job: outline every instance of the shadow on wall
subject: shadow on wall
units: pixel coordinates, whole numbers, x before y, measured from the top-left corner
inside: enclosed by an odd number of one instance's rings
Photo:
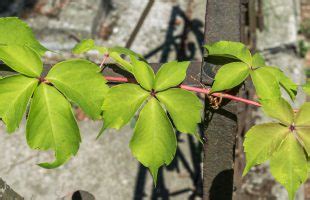
[[[19,17],[24,14],[25,11],[30,10],[35,6],[38,0],[1,0],[0,3],[0,17],[17,16]]]
[[[151,199],[168,199],[171,197],[176,197],[185,193],[190,193],[188,199],[194,199],[197,197],[202,197],[202,185],[201,162],[202,144],[195,139],[190,135],[187,136],[189,140],[183,141],[179,139],[180,133],[177,133],[178,143],[183,142],[188,142],[191,158],[186,158],[180,148],[177,148],[176,155],[174,159],[170,165],[159,170],[157,187],[152,189],[151,194]],[[203,55],[203,49],[201,48],[197,49],[195,42],[188,40],[189,32],[193,34],[199,47],[202,46],[204,38],[203,29],[204,25],[200,20],[194,19],[192,20],[188,18],[183,10],[181,10],[179,6],[174,6],[171,13],[169,24],[164,43],[143,56],[147,59],[161,51],[161,56],[159,62],[163,63],[168,61],[169,55],[170,53],[175,52],[176,56],[175,60],[181,61],[194,59],[196,53]],[[190,175],[192,185],[177,191],[170,191],[169,186],[165,184],[165,170],[179,172],[181,167],[185,169]],[[140,164],[137,176],[134,194],[134,200],[141,200],[145,198],[146,194],[146,184],[147,176],[149,176],[148,169]],[[185,25],[181,34],[177,35],[174,34],[175,30],[176,21],[179,17],[183,20]]]

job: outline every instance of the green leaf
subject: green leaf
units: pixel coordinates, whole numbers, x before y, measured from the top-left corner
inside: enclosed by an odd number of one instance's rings
[[[280,148],[275,152],[271,158],[270,163],[270,169],[272,174],[278,182],[280,182],[287,190],[289,195],[289,199],[294,200],[295,193],[301,184],[304,183],[308,176],[307,165],[307,160],[303,149],[296,139],[293,134],[288,134],[285,140],[281,144]]]
[[[72,50],[73,53],[76,54],[81,54],[91,50],[95,50],[99,51],[99,53],[103,54],[107,52],[108,51],[107,48],[103,47],[96,46],[94,40],[90,39],[85,39],[83,40],[79,43],[75,45],[75,46]]]
[[[75,45],[75,46],[72,50],[73,53],[75,54],[79,54],[84,53],[95,48],[95,44],[94,40],[90,39],[85,39],[83,40],[79,43]]]
[[[277,80],[279,83],[285,90],[289,95],[292,100],[294,100],[297,93],[297,89],[298,89],[297,85],[289,78],[278,68],[274,67],[270,67],[268,66],[263,68],[263,70],[265,70],[269,72],[274,75]]]
[[[40,77],[41,73],[43,69],[43,64],[39,55],[34,51],[30,48],[26,46],[11,45],[7,46],[1,46],[0,44],[0,58],[4,63],[17,72],[18,72],[31,77]]]
[[[278,82],[276,78],[269,72],[263,68],[259,68],[253,71],[250,71],[250,74],[258,96],[261,99],[269,99],[280,98],[281,96],[281,94]]]
[[[119,129],[126,125],[138,110],[146,99],[150,94],[144,90],[138,85],[134,84],[121,84],[111,88],[106,97],[103,103],[102,109],[103,109],[104,128],[112,128]]]
[[[253,59],[252,68],[256,69],[254,68],[264,67],[266,64],[264,59],[262,55],[258,53],[255,53],[252,58]]]
[[[138,83],[144,88],[149,91],[151,91],[153,87],[154,83],[155,75],[153,70],[146,62],[137,60],[135,57],[131,57],[132,62],[133,66],[133,73]]]
[[[55,160],[50,163],[41,163],[40,166],[46,168],[55,168],[66,162],[71,156],[76,154],[79,148],[79,144],[81,140],[77,123],[75,120],[70,104],[60,92],[53,87],[46,84],[40,84],[36,90],[31,104],[29,115],[26,127],[26,133],[28,145],[34,149],[47,150],[51,149],[55,151]]]
[[[162,92],[157,93],[156,96],[159,100],[165,107],[169,113],[177,129],[178,130],[183,133],[187,133],[196,134],[197,132],[197,124],[201,122],[201,117],[202,105],[200,101],[194,93],[181,89],[177,88],[173,88]]]
[[[7,17],[5,18],[0,18],[0,45],[18,45],[22,46],[26,45],[30,47],[34,50],[41,55],[42,55],[48,50],[40,44],[36,39],[32,31],[26,23],[16,17]]]
[[[127,71],[131,73],[133,73],[133,65],[128,61],[122,58],[121,55],[125,55],[125,56],[138,58],[141,60],[145,61],[142,55],[138,54],[133,51],[129,49],[117,46],[116,47],[110,48],[108,49],[109,55],[112,58],[120,65],[120,67]]]
[[[277,119],[284,124],[289,126],[290,125],[293,123],[294,115],[293,109],[292,108],[288,102],[282,98],[277,98],[273,99],[261,100],[263,110],[265,113],[267,115],[273,118]]]
[[[243,172],[243,175],[247,174],[250,169],[255,165],[263,163],[268,160],[273,153],[279,146],[289,131],[288,127],[281,125],[277,123],[265,123],[267,124],[262,124],[254,126],[246,133],[244,143],[243,145],[246,156],[246,166]]]
[[[76,103],[93,119],[97,119],[101,118],[101,109],[102,103],[107,92],[108,92],[109,88],[106,84],[106,81],[100,73],[100,68],[95,64],[86,60],[68,60],[57,64],[51,69],[46,78],[49,81],[54,84],[56,88],[62,92],[67,98]]]
[[[309,157],[310,155],[310,125],[307,127],[294,127],[296,128],[296,132],[298,136],[301,140],[302,141],[300,141],[302,145],[305,149]]]
[[[310,96],[310,81],[309,81],[302,87],[304,92],[308,95]]]
[[[140,113],[139,117],[134,130],[134,134],[130,142],[130,147],[133,155],[145,166],[149,168],[152,175],[155,183],[157,182],[157,178],[158,168],[164,164],[168,165],[173,159],[176,152],[177,141],[176,140],[176,136],[171,123],[165,112],[158,101],[154,98],[151,98],[145,106]]]
[[[239,60],[249,65],[250,67],[252,64],[252,57],[250,52],[246,47],[245,45],[239,42],[225,41],[219,41],[221,42],[217,42],[210,45],[206,45],[204,46],[208,51],[208,56],[212,56],[223,57],[231,58]]]
[[[249,74],[250,69],[248,65],[244,63],[240,62],[233,62],[222,66],[218,71],[215,77],[215,81],[212,86],[212,92],[222,91],[224,90],[233,88],[239,85],[246,79]]]
[[[38,83],[38,80],[33,78],[29,78],[22,75],[15,75],[8,77],[6,77],[0,80],[0,116],[4,122],[7,126],[7,132],[13,132],[18,128],[26,109],[28,103]]]
[[[295,118],[295,125],[298,126],[308,126],[309,128],[310,124],[310,102],[307,102],[303,104],[300,108]]]
[[[186,75],[187,68],[189,67],[190,62],[186,61],[182,62],[173,61],[168,63],[163,64],[157,73],[155,77],[154,89],[157,91],[162,91],[171,87],[177,86],[177,85],[181,84],[184,79],[185,79]]]

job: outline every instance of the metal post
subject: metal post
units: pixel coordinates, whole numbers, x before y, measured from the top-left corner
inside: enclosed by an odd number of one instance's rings
[[[233,177],[234,173],[234,158],[237,129],[237,110],[236,103],[232,102],[223,102],[224,104],[217,110],[212,109],[208,101],[206,101],[205,106],[204,135],[205,133],[206,140],[204,147],[203,190],[204,190],[203,197],[204,200],[213,199],[229,200],[232,199],[234,187],[234,181]],[[206,8],[205,29],[205,43],[212,43],[221,40],[240,41],[241,35],[241,0],[208,0]],[[207,59],[206,59],[202,69],[202,75],[211,71],[209,68],[213,65],[207,65]]]

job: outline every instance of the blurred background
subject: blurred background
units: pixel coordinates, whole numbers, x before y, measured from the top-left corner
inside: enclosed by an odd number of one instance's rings
[[[192,137],[182,134],[178,136],[179,144],[176,156],[172,164],[160,171],[157,189],[153,187],[152,179],[147,170],[132,157],[128,145],[132,132],[131,124],[119,131],[109,130],[99,140],[95,140],[103,122],[89,120],[80,109],[76,109],[76,114],[83,139],[78,154],[65,165],[57,169],[49,170],[38,167],[36,163],[53,159],[53,153],[40,153],[29,149],[26,143],[24,122],[16,133],[9,136],[5,131],[4,123],[0,122],[0,178],[27,200],[84,199],[114,200],[135,199],[201,199],[202,192],[201,153],[201,144]],[[17,16],[26,21],[33,29],[37,37],[45,47],[58,53],[47,52],[44,58],[45,63],[52,64],[69,58],[78,57],[71,54],[71,49],[83,38],[94,38],[98,46],[124,46],[144,55],[149,62],[166,62],[172,60],[182,60],[201,61],[203,54],[202,47],[203,41],[206,0],[38,0],[0,0],[0,17]],[[299,85],[304,84],[310,75],[310,0],[255,0],[255,7],[251,9],[249,1],[243,0],[244,15],[242,19],[244,29],[242,38],[252,50],[261,52],[265,57],[269,65],[278,66]],[[276,183],[268,171],[268,163],[252,169],[248,175],[241,179],[244,161],[241,145],[244,132],[253,124],[267,121],[259,109],[243,108],[241,118],[242,123],[239,127],[235,172],[238,181],[235,199],[248,199],[285,200],[287,195],[283,187]],[[310,200],[310,180],[298,191],[297,200]],[[96,51],[80,56],[100,63],[101,58]],[[299,94],[296,101],[291,103],[298,108],[306,99],[306,95]]]

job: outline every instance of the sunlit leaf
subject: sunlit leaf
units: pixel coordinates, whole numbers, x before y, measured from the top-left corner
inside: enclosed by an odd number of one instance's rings
[[[210,45],[206,45],[204,46],[208,51],[208,56],[215,56],[223,58],[231,58],[239,60],[251,66],[252,62],[252,57],[250,52],[246,47],[244,44],[238,42],[226,41],[220,41]]]
[[[171,123],[170,123],[169,119],[160,104],[155,98],[151,98],[141,111],[137,122],[134,130],[134,134],[130,142],[130,147],[133,155],[145,166],[149,168],[152,175],[155,183],[157,182],[157,178],[158,168],[164,164],[168,165],[173,159],[176,152],[176,144],[177,146],[176,136]]]
[[[304,147],[309,157],[310,155],[310,123],[308,127],[304,126],[299,127],[295,127],[296,131],[296,132],[298,136],[301,140],[301,143]]]
[[[195,94],[191,92],[177,88],[173,88],[162,92],[157,93],[156,96],[159,100],[165,107],[169,113],[177,129],[178,130],[183,133],[187,133],[196,134],[197,132],[197,124],[201,122],[201,118],[202,104]]]
[[[289,131],[288,127],[281,125],[277,123],[265,123],[267,124],[262,124],[254,126],[246,133],[244,143],[244,149],[246,156],[246,166],[244,170],[243,175],[247,174],[248,171],[255,165],[263,163],[268,160],[273,153],[279,146]]]
[[[0,45],[18,45],[22,46],[26,45],[30,47],[41,55],[42,55],[48,50],[40,44],[36,39],[32,31],[26,23],[16,17],[7,17],[5,18],[0,18]]]
[[[266,65],[265,60],[262,56],[261,54],[257,53],[255,53],[252,58],[253,59],[252,68],[255,68],[253,69],[260,67],[264,67]]]
[[[9,77],[6,77],[0,80],[0,117],[4,122],[7,126],[7,131],[10,133],[14,131],[18,128],[26,109],[28,103],[38,83],[38,80],[33,78],[29,78],[22,75],[14,75]]]
[[[96,46],[94,40],[90,39],[85,39],[83,40],[79,43],[75,45],[75,46],[72,50],[73,53],[76,54],[81,54],[91,50],[95,50],[99,51],[99,53],[103,54],[107,52],[108,51],[107,48],[103,47]]]
[[[269,99],[280,98],[281,96],[281,94],[278,81],[277,80],[274,75],[267,71],[266,71],[264,67],[263,68],[259,68],[255,70],[250,72],[251,77],[256,90],[256,92],[259,98],[262,99]]]
[[[39,55],[34,51],[30,48],[26,46],[11,45],[7,46],[1,46],[0,44],[0,58],[4,63],[17,72],[18,72],[31,77],[40,77],[41,73],[43,69],[43,64]]]
[[[292,108],[288,102],[282,98],[277,98],[273,99],[261,100],[263,111],[269,116],[273,118],[277,119],[281,122],[287,125],[289,125],[293,123],[294,115],[293,109]]]
[[[102,108],[103,110],[104,128],[112,128],[119,129],[128,123],[141,106],[148,96],[150,96],[149,92],[142,89],[139,85],[133,84],[121,84],[111,88],[106,97],[103,104]]]
[[[274,67],[270,67],[269,66],[265,67],[261,70],[265,70],[269,72],[274,75],[277,80],[279,83],[285,90],[289,95],[292,100],[294,100],[297,93],[297,89],[298,89],[297,85],[289,78],[278,68]]]
[[[60,92],[53,87],[46,84],[40,84],[35,91],[31,105],[28,119],[26,127],[26,133],[28,145],[34,149],[47,150],[51,149],[55,151],[55,160],[50,163],[41,163],[40,166],[46,168],[55,168],[66,162],[71,156],[76,154],[79,148],[79,144],[81,140],[77,123],[76,122],[70,104]]]
[[[155,75],[153,70],[146,62],[137,60],[135,57],[131,56],[131,58],[133,66],[133,73],[137,81],[141,86],[147,90],[151,91],[153,87],[154,83]]]
[[[309,81],[302,87],[304,92],[308,95],[310,96],[310,82]]]
[[[295,125],[298,126],[310,126],[310,102],[308,102],[304,103],[300,108],[299,111],[296,116],[295,121]]]
[[[155,77],[154,89],[157,91],[162,91],[171,87],[173,87],[179,85],[185,79],[186,75],[187,68],[189,67],[190,62],[187,61],[183,62],[172,61],[167,63],[163,64],[157,73]]]
[[[300,185],[305,182],[308,176],[307,165],[307,159],[305,155],[304,151],[302,147],[294,136],[293,134],[288,134],[285,140],[281,144],[280,148],[275,152],[271,158],[270,163],[270,169],[272,174],[278,182],[280,182],[287,190],[289,195],[289,199],[293,200],[296,192]]]
[[[103,77],[100,72],[100,68],[95,64],[86,60],[69,60],[62,62],[58,63],[51,69],[46,78],[49,81],[55,85],[57,89],[61,91],[67,98],[76,103],[93,119],[99,119],[101,115],[101,109],[102,103],[107,92],[108,92],[109,88],[106,84],[106,81]]]
[[[248,65],[242,62],[233,62],[225,65],[220,68],[217,73],[215,77],[215,81],[212,86],[212,92],[222,91],[224,90],[233,88],[239,85],[246,79],[249,74],[250,69]]]

